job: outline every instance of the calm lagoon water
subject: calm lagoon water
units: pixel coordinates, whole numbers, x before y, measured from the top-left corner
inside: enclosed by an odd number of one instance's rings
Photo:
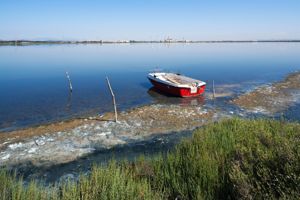
[[[82,116],[96,115],[108,111],[112,111],[111,97],[104,78],[109,77],[116,96],[119,109],[123,110],[149,103],[177,103],[184,104],[199,103],[205,106],[214,105],[228,111],[235,108],[226,103],[231,97],[212,102],[206,96],[194,99],[184,99],[164,96],[152,90],[151,86],[146,77],[148,72],[157,68],[167,71],[178,72],[208,82],[207,93],[211,91],[212,79],[216,84],[216,90],[220,85],[229,84],[242,86],[233,89],[235,96],[259,85],[279,80],[288,74],[300,69],[300,43],[220,43],[216,44],[135,44],[77,45],[5,46],[0,46],[0,131],[7,131],[39,124]],[[19,174],[24,176],[25,180],[30,180],[31,178],[42,179],[48,182],[55,182],[70,176],[77,177],[80,172],[87,172],[93,163],[105,163],[112,158],[119,160],[126,158],[132,160],[141,155],[149,156],[169,151],[184,137],[190,137],[191,131],[163,135],[159,135],[148,141],[142,141],[132,146],[122,146],[96,152],[73,162],[47,168],[25,165],[19,169]],[[285,115],[287,119],[300,120],[300,105],[297,104],[287,110]],[[66,70],[70,74],[74,89],[72,95],[68,92],[68,82],[65,75]]]
[[[119,109],[123,110],[136,106],[156,102],[162,99],[166,102],[178,99],[154,94],[149,90],[151,86],[146,77],[148,72],[157,68],[166,71],[179,72],[208,82],[208,90],[210,90],[212,79],[217,84],[248,84],[248,86],[279,80],[289,73],[300,69],[300,43],[217,43],[215,44],[118,44],[94,45],[48,45],[26,46],[0,46],[0,131],[7,131],[19,128],[75,117],[93,115],[112,110],[110,94],[105,81],[105,76],[109,77],[116,96]],[[72,96],[68,90],[68,84],[65,74],[66,70],[70,74],[73,85],[73,91]]]

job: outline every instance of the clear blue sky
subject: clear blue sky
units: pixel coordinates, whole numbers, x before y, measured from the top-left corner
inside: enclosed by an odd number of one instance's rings
[[[69,39],[73,40],[98,39],[110,40],[127,39],[147,40],[156,39],[163,39],[169,36],[176,39],[211,40],[234,39],[300,39],[300,0],[202,0],[106,0],[106,1],[94,0],[0,0],[0,39]]]

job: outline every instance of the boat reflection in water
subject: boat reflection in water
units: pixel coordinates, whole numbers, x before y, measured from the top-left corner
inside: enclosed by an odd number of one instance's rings
[[[205,99],[203,95],[198,96],[196,97],[192,97],[186,98],[176,97],[163,93],[155,88],[153,87],[148,90],[148,93],[152,98],[155,103],[162,104],[177,104],[185,106],[199,106],[204,105],[205,101]]]

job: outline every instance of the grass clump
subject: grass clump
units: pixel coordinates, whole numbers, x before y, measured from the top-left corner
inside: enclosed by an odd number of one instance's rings
[[[156,178],[153,185],[159,185],[167,191],[170,197],[174,198],[179,197],[183,199],[231,199],[296,198],[300,196],[300,125],[295,123],[289,123],[280,121],[268,120],[253,120],[231,119],[209,125],[196,131],[192,139],[186,140],[179,144],[174,152],[169,154],[166,159],[160,158],[154,163]]]
[[[20,179],[16,178],[16,174],[13,174],[13,175],[2,169],[1,171],[0,169],[0,200],[7,200],[11,199],[14,200],[40,200],[57,199],[58,197],[58,189],[55,187],[48,187],[46,188],[38,184],[34,181],[31,181],[28,185],[24,186],[24,183],[21,177]]]
[[[124,200],[131,199],[160,199],[159,195],[152,191],[149,182],[145,179],[139,179],[135,178],[133,172],[130,167],[126,164],[118,165],[114,160],[106,167],[94,166],[90,175],[88,176],[80,176],[78,183],[70,182],[64,183],[62,187],[61,194],[61,199],[101,199],[105,200],[116,199]]]
[[[196,130],[192,138],[184,140],[171,152],[164,156],[158,156],[150,160],[140,159],[133,163],[124,162],[120,163],[113,161],[107,166],[94,166],[90,175],[82,175],[77,182],[66,181],[58,186],[44,187],[32,182],[27,186],[23,186],[22,180],[18,180],[4,171],[0,171],[0,199],[133,199],[264,199],[297,199],[300,195],[300,124],[269,120],[244,120],[235,118],[215,123]]]
[[[9,199],[15,200],[20,199],[25,199],[32,200],[37,199],[42,199],[81,200],[95,199],[108,200],[116,199],[120,200],[137,199],[161,199],[162,197],[160,194],[152,190],[149,181],[146,179],[135,178],[130,164],[118,164],[114,161],[111,161],[108,166],[95,166],[93,167],[90,175],[81,175],[77,182],[67,180],[57,185],[50,187],[41,186],[33,181],[29,183],[29,185],[24,186],[22,180],[17,180],[15,175],[13,176],[2,170],[0,174],[0,199],[6,200]]]

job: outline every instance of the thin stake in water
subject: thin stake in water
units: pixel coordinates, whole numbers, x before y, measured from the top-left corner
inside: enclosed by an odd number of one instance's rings
[[[213,82],[213,98],[215,98],[215,92],[214,79]]]
[[[119,121],[117,119],[117,109],[116,105],[115,96],[111,87],[110,82],[108,78],[109,77],[106,77],[107,83],[111,93],[112,97],[113,104],[114,108],[115,116],[115,122]]]
[[[69,82],[69,87],[71,93],[73,89],[72,86],[71,80],[69,75],[67,71],[66,74],[66,76]]]

